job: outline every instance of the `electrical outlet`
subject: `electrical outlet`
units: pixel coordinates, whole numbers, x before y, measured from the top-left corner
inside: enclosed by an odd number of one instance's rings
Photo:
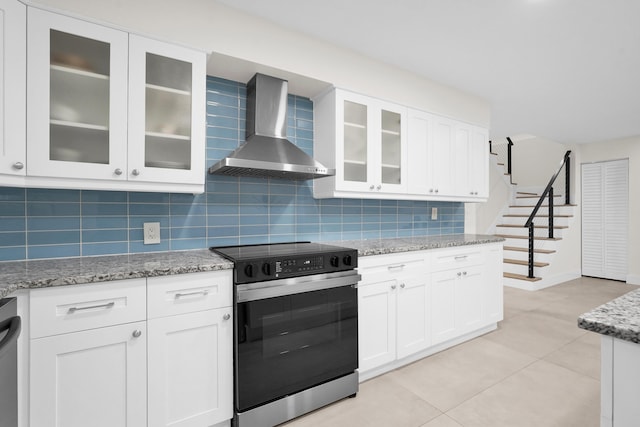
[[[144,239],[144,245],[151,244],[159,244],[161,240],[160,239],[160,223],[158,222],[143,223]]]
[[[437,220],[438,216],[437,207],[432,207],[431,214],[431,219],[433,220]]]

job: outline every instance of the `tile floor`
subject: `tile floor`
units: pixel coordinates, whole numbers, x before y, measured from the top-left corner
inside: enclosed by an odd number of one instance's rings
[[[288,423],[287,427],[497,427],[599,427],[600,397],[600,335],[577,328],[578,315],[638,287],[619,282],[582,277],[535,293],[506,287],[504,293],[505,318],[493,332],[362,383],[357,398],[343,400]]]

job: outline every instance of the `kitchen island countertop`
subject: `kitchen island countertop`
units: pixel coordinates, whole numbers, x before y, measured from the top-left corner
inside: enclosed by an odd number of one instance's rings
[[[634,343],[640,343],[640,289],[632,291],[579,316],[578,321],[578,326],[583,329]]]
[[[233,268],[233,263],[206,249],[106,256],[66,258],[39,260],[0,262],[0,299],[20,289],[29,289],[80,284],[105,282],[117,280],[229,269]],[[471,245],[503,242],[504,238],[488,235],[462,234],[450,235],[379,239],[352,240],[320,242],[357,249],[360,257],[366,256]]]

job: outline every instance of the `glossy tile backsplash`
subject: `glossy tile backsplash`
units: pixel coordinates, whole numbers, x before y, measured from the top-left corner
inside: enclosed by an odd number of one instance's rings
[[[389,200],[331,199],[315,200],[312,195],[312,181],[301,182],[272,179],[239,178],[207,175],[206,193],[200,195],[76,190],[32,189],[0,187],[0,261],[193,249],[203,248],[207,246],[304,240],[319,241],[464,233],[464,204],[455,202],[422,202]],[[207,77],[207,166],[224,157],[244,141],[246,92],[244,84],[212,77]],[[288,138],[309,154],[313,155],[313,103],[308,99],[289,95]],[[161,244],[143,245],[143,222],[161,222]],[[438,207],[438,220],[431,220],[431,207]]]

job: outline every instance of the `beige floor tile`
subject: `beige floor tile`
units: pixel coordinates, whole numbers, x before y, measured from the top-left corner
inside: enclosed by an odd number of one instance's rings
[[[458,423],[454,420],[446,415],[442,415],[427,423],[420,427],[464,427]]]
[[[600,339],[601,335],[594,333],[587,333],[556,351],[551,353],[543,359],[547,361],[562,366],[575,372],[589,376],[600,381],[600,353],[601,344]]]
[[[437,408],[444,412],[491,386],[535,361],[537,359],[482,338],[478,338],[474,340],[447,350],[387,374],[387,376]]]
[[[535,427],[595,427],[599,425],[599,382],[593,379],[545,361],[538,361],[446,413],[464,427],[496,427],[500,426]]]
[[[484,338],[514,350],[537,358],[541,358],[552,352],[557,350],[587,332],[577,327],[577,319],[572,322],[538,313],[529,312],[501,322],[498,329],[484,336]]]
[[[386,376],[381,376],[361,384],[357,397],[352,399],[345,399],[327,407],[285,424],[289,427],[388,427],[413,427],[422,425],[439,416],[441,412]]]
[[[549,294],[544,290],[535,292],[517,289],[516,288],[504,287],[504,305],[507,310],[515,312],[527,312],[554,302],[556,302],[567,298],[567,295],[557,294]]]

